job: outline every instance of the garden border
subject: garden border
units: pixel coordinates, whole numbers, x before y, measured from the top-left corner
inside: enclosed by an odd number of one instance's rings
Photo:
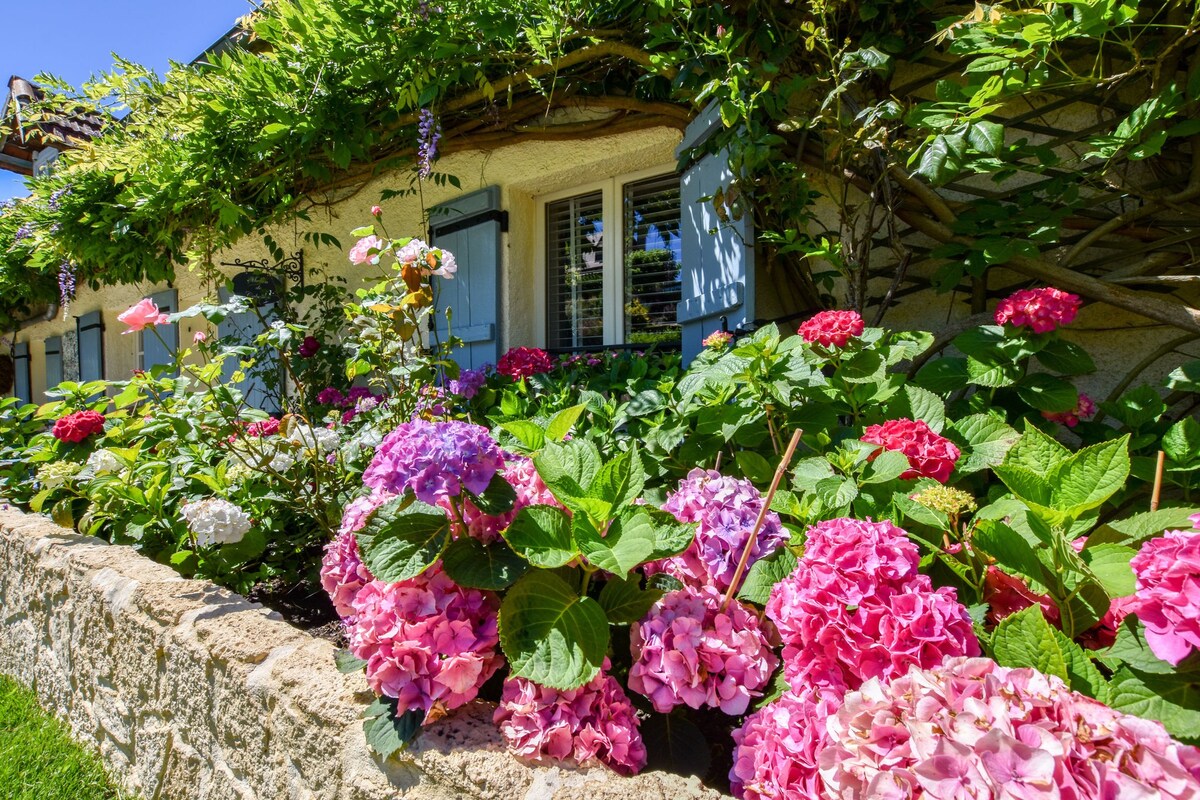
[[[146,800],[381,800],[385,798],[523,800],[713,800],[722,796],[691,778],[653,772],[626,779],[602,767],[585,770],[526,766],[508,754],[490,718],[492,706],[480,701],[431,726],[411,749],[383,763],[366,746],[360,715],[370,699],[361,675],[340,675],[333,662],[334,646],[290,626],[275,613],[206,581],[188,580],[130,549],[68,531],[46,518],[5,506],[0,507],[0,671],[35,689],[41,704],[68,722],[78,738],[95,746],[120,783]]]

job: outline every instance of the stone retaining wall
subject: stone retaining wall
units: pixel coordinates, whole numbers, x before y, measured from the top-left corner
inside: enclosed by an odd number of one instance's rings
[[[491,705],[480,702],[432,725],[409,751],[383,764],[367,750],[359,716],[369,700],[361,675],[339,675],[333,663],[334,646],[299,631],[259,605],[203,581],[188,580],[130,550],[70,532],[43,518],[0,508],[0,671],[34,688],[42,704],[69,722],[79,739],[94,743],[120,782],[146,800],[350,800],[484,798],[689,800],[721,797],[695,780],[655,772],[624,779],[605,769],[575,770],[529,767],[508,756],[490,719]]]

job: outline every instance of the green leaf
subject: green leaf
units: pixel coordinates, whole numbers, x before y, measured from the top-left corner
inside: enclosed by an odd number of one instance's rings
[[[503,541],[485,544],[474,538],[468,536],[453,541],[447,548],[443,556],[443,566],[447,575],[456,583],[464,587],[496,591],[507,588],[529,570],[529,562],[519,556]]]
[[[559,411],[551,420],[546,429],[545,438],[553,442],[561,442],[571,430],[585,410],[586,405],[580,404]]]
[[[565,502],[570,499],[588,497],[588,490],[601,468],[601,458],[594,444],[584,439],[575,439],[563,444],[547,443],[540,453],[534,457],[535,466],[541,478],[559,500]]]
[[[339,672],[345,674],[359,673],[365,669],[367,662],[353,655],[349,650],[344,649],[340,649],[335,652],[334,658],[336,666]]]
[[[1200,507],[1184,507],[1182,508],[1164,508],[1154,511],[1135,514],[1125,519],[1113,521],[1099,528],[1089,536],[1089,544],[1093,545],[1105,542],[1124,544],[1135,548],[1140,546],[1145,541],[1159,536],[1168,529],[1189,529],[1191,525],[1190,516],[1200,512]]]
[[[1027,424],[1024,432],[1006,455],[1004,466],[1016,465],[1028,468],[1041,477],[1047,477],[1063,461],[1070,456],[1070,451],[1036,426]]]
[[[368,746],[384,760],[402,750],[420,733],[426,712],[419,708],[398,713],[397,702],[394,698],[380,698],[365,711],[364,731]]]
[[[565,565],[581,554],[572,536],[571,518],[559,508],[546,505],[533,505],[521,509],[513,521],[502,535],[514,552],[535,566],[551,569]]]
[[[966,365],[967,377],[967,382],[988,388],[999,388],[1009,386],[1016,382],[1021,376],[1021,370],[1019,366],[1009,361],[1004,361],[997,358],[979,359],[968,356]]]
[[[450,541],[450,520],[443,510],[418,501],[405,506],[406,498],[396,498],[378,509],[356,535],[364,563],[375,577],[386,582],[404,581],[419,575],[439,558]]]
[[[762,455],[750,450],[739,450],[736,455],[736,462],[743,475],[752,482],[762,484],[770,482],[773,477],[775,469]]]
[[[1048,369],[1063,375],[1072,376],[1094,373],[1096,369],[1096,365],[1085,349],[1074,343],[1062,338],[1057,338],[1046,344],[1036,355],[1037,360]]]
[[[613,510],[630,504],[640,496],[645,482],[645,472],[639,452],[635,446],[602,466],[588,490],[589,497],[607,502]],[[611,516],[611,511],[605,517]]]
[[[480,511],[488,515],[498,516],[509,512],[513,509],[516,499],[516,491],[500,472],[496,472],[493,476],[489,484],[481,495],[477,495],[467,492],[468,496],[473,505]]]
[[[931,391],[912,384],[906,384],[903,389],[888,406],[889,418],[904,417],[915,420],[923,420],[936,433],[942,432],[946,422],[944,401]]]
[[[1109,703],[1116,710],[1161,722],[1171,735],[1186,743],[1200,743],[1200,682],[1195,674],[1153,674],[1122,666],[1113,674]]]
[[[1200,360],[1196,360],[1187,363],[1172,371],[1167,378],[1167,388],[1191,392],[1200,392]]]
[[[560,577],[543,570],[535,570],[518,581],[506,594],[500,610],[500,643],[513,675],[526,678],[541,685],[561,690],[578,688],[594,678],[601,668],[609,643],[608,618],[599,603],[588,597],[579,597]]]
[[[1065,681],[1069,681],[1066,659],[1055,636],[1055,631],[1045,619],[1039,606],[1035,605],[1026,608],[1001,620],[995,630],[992,640],[993,655],[1001,665],[1009,667],[1031,667],[1043,673],[1057,676]]]
[[[1162,438],[1162,448],[1166,455],[1172,462],[1183,465],[1193,465],[1200,459],[1200,423],[1193,416],[1188,416],[1175,423]]]
[[[575,539],[584,556],[591,565],[612,573],[623,579],[628,577],[628,573],[640,564],[669,557],[685,550],[694,538],[694,526],[687,524],[657,522],[645,508],[637,507],[623,511],[601,534],[588,520],[576,518],[574,528]]]
[[[532,421],[524,420],[515,420],[500,424],[501,428],[511,434],[531,452],[540,450],[545,445],[546,436],[541,427]]]
[[[1119,439],[1091,446],[1076,452],[1052,470],[1048,478],[1054,489],[1052,493],[1056,507],[1067,506],[1066,513],[1076,516],[1083,511],[1099,506],[1122,487],[1129,475],[1130,463],[1128,452],[1129,435]]]
[[[885,450],[869,463],[861,480],[862,485],[884,483],[899,478],[902,474],[910,469],[910,463],[907,457],[902,452]]]
[[[1135,577],[1130,565],[1131,559],[1137,554],[1136,550],[1122,545],[1109,543],[1092,543],[1090,539],[1080,555],[1110,597],[1127,597],[1135,593]]]
[[[1059,413],[1074,409],[1079,402],[1078,393],[1074,386],[1066,381],[1044,373],[1035,373],[1026,376],[1016,386],[1017,394],[1023,401],[1036,410],[1053,413]]]
[[[1003,522],[986,520],[980,522],[972,537],[972,544],[975,548],[996,560],[1001,571],[1024,578],[1032,590],[1043,594],[1047,592],[1046,578],[1043,566],[1030,543],[1019,533]]]
[[[599,595],[598,602],[605,612],[610,622],[614,624],[629,624],[641,620],[655,603],[664,595],[663,590],[655,588],[643,589],[639,586],[639,581],[636,577],[626,580],[614,577],[606,582]]]
[[[1022,436],[1002,420],[987,414],[978,414],[961,418],[951,423],[951,436],[961,444],[965,445],[963,455],[956,465],[956,470],[962,474],[968,474],[1001,464],[1009,450]]]
[[[941,357],[930,360],[919,370],[915,378],[915,383],[940,395],[948,395],[963,388],[969,377],[966,359]]]
[[[739,599],[765,606],[769,598],[772,588],[781,581],[791,575],[798,563],[796,556],[785,546],[754,562],[749,569],[737,595]]]

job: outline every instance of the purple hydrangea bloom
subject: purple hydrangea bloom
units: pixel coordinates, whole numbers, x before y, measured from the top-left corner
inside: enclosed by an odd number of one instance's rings
[[[460,495],[464,489],[475,494],[482,493],[503,464],[503,453],[484,427],[456,421],[428,422],[420,418],[401,425],[381,442],[363,477],[364,484],[373,489],[398,493],[410,490],[423,502],[436,505],[439,499]]]
[[[476,370],[466,369],[461,371],[458,379],[449,381],[447,390],[452,394],[458,395],[468,400],[472,399],[484,385],[486,381],[486,371],[482,369]]]

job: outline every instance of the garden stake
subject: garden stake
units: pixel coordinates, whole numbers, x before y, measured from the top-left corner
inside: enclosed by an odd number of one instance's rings
[[[1150,506],[1150,511],[1156,511],[1159,507],[1163,478],[1165,457],[1165,452],[1161,449],[1157,455],[1157,459],[1155,476]]]
[[[744,548],[738,565],[729,588],[721,605],[721,612],[726,609],[738,587],[741,579],[746,569],[750,554],[756,541],[782,477],[795,453],[803,431],[798,428],[794,433],[781,461],[776,470],[750,536]]]

